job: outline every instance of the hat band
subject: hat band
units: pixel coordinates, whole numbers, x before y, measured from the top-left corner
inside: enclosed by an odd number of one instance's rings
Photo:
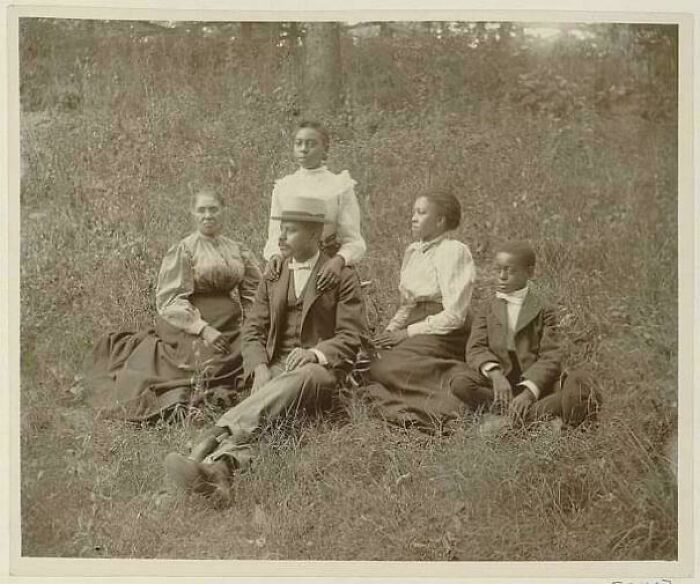
[[[271,219],[285,221],[294,221],[325,223],[325,215],[323,214],[312,213],[304,211],[293,211],[287,210],[282,212],[280,216],[273,216]]]

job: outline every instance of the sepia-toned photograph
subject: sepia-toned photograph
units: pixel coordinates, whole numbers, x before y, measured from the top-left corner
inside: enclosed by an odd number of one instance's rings
[[[461,20],[251,21],[121,20],[21,17],[19,23],[21,274],[20,398],[21,557],[62,558],[455,562],[678,560],[678,248],[679,24],[653,22],[546,22]]]

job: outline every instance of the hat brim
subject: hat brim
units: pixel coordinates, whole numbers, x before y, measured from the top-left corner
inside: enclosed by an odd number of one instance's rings
[[[272,220],[301,222],[322,224],[331,223],[322,215],[291,211],[287,211],[278,216],[270,216]]]

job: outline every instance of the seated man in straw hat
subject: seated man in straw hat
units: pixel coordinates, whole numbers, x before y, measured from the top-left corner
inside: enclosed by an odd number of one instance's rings
[[[343,267],[338,285],[320,293],[315,286],[316,274],[330,258],[318,249],[325,220],[324,202],[312,198],[298,197],[289,201],[279,217],[272,217],[282,223],[279,245],[285,256],[279,280],[263,280],[242,330],[244,371],[247,378],[253,381],[251,395],[224,414],[201,442],[196,445],[188,457],[172,452],[165,459],[166,472],[172,481],[182,488],[205,495],[216,495],[227,499],[232,471],[249,465],[253,455],[255,437],[265,425],[300,409],[318,411],[332,404],[338,383],[352,367],[366,328],[359,280],[353,268]]]

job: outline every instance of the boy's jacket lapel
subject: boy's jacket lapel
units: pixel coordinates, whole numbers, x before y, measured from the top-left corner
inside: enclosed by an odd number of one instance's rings
[[[491,304],[491,311],[500,325],[502,336],[502,342],[505,347],[507,344],[508,324],[507,317],[507,306],[505,300],[498,298],[494,298]]]
[[[536,295],[530,292],[528,292],[523,302],[514,331],[514,335],[524,328],[539,314],[543,307],[540,301]]]
[[[503,327],[507,327],[507,308],[505,300],[496,298],[492,301],[491,308],[492,312]]]

